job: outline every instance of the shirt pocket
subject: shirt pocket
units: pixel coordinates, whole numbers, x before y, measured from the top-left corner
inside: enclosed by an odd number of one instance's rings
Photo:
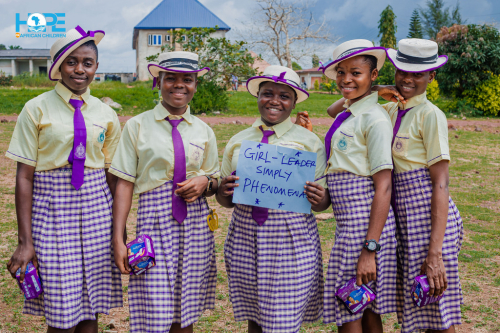
[[[354,135],[352,132],[344,130],[339,130],[339,134],[335,139],[333,146],[333,148],[337,151],[344,153],[348,153],[353,143]]]
[[[205,150],[206,142],[198,141],[190,141],[189,143],[188,156],[188,166],[197,170],[200,168],[203,161],[204,152]]]
[[[293,149],[305,151],[305,146],[299,143],[290,141],[284,141],[279,143],[276,145],[280,146]]]
[[[395,138],[392,148],[392,151],[393,155],[400,157],[407,157],[408,152],[409,138],[409,133],[398,133]]]
[[[93,132],[93,136],[92,141],[93,145],[99,148],[100,149],[102,148],[106,137],[107,128],[107,124],[105,123],[94,123],[92,126]]]

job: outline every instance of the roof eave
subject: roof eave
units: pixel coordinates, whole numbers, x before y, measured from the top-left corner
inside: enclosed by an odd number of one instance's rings
[[[134,30],[159,30],[184,29],[189,30],[195,27],[137,27],[138,26],[134,27]],[[228,31],[232,29],[229,27],[227,28],[219,28],[216,30],[221,30]],[[210,27],[197,27],[195,28],[212,28]]]

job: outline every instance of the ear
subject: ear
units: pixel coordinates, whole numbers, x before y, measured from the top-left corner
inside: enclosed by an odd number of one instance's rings
[[[99,66],[99,62],[96,62],[96,72]]]
[[[430,83],[434,80],[436,75],[436,71],[433,71],[429,73],[429,76],[428,83]]]
[[[372,71],[371,76],[371,81],[373,82],[378,78],[379,72],[377,68],[376,68]]]
[[[195,82],[195,86],[194,93],[198,92],[197,91],[197,89],[199,82],[199,81],[197,78]]]

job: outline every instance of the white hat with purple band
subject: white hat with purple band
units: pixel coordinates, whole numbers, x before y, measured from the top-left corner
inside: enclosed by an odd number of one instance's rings
[[[445,55],[438,56],[438,45],[435,41],[413,38],[408,39],[403,39],[398,42],[398,50],[391,49],[387,49],[387,55],[389,59],[397,69],[407,72],[416,72],[414,73],[431,71],[443,66],[448,61],[448,57]]]
[[[262,82],[273,82],[290,86],[297,94],[297,103],[299,103],[306,100],[309,96],[308,92],[300,88],[299,85],[300,79],[297,73],[291,69],[287,67],[273,65],[267,67],[262,75],[249,78],[246,83],[247,89],[249,93],[258,98],[259,87]]]
[[[355,39],[343,43],[336,47],[333,53],[333,59],[335,59],[323,68],[323,73],[331,79],[335,80],[337,75],[337,68],[336,64],[340,63],[340,62],[353,57],[361,55],[371,55],[377,58],[377,69],[380,71],[384,64],[386,57],[386,51],[384,47],[375,47],[371,41],[363,39]]]
[[[79,26],[66,32],[66,36],[55,41],[50,50],[50,54],[53,62],[49,71],[49,80],[56,81],[62,78],[59,68],[68,55],[83,44],[91,40],[93,40],[96,45],[101,41],[105,34],[105,32],[100,30],[86,32]]]

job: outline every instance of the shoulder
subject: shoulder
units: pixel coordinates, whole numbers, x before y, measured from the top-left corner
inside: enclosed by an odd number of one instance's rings
[[[58,96],[54,88],[52,90],[45,92],[30,100],[26,102],[25,106],[29,108],[31,110],[40,107],[42,107],[54,101],[54,99]]]
[[[212,128],[206,123],[197,117],[196,116],[192,116],[192,124],[194,125],[198,128],[205,130],[207,134],[211,135],[215,135]]]
[[[428,119],[435,118],[439,122],[447,122],[446,114],[435,105],[431,102],[427,100],[424,104],[424,105],[419,111],[420,114],[424,122]]]
[[[247,139],[250,135],[251,133],[255,131],[255,128],[254,127],[250,127],[236,134],[232,137],[231,138],[228,143],[228,146],[238,144],[236,143],[241,143],[242,141]]]
[[[116,115],[116,111],[113,109],[108,105],[103,102],[98,98],[91,95],[90,94],[89,101],[95,106],[96,106],[100,107],[102,112],[112,115]]]
[[[369,109],[361,115],[368,121],[367,124],[369,125],[370,123],[377,122],[384,122],[391,123],[390,120],[389,116],[386,110],[378,103],[374,105]]]
[[[143,123],[148,121],[151,117],[154,121],[154,114],[153,110],[149,110],[131,118],[125,123],[125,127],[130,128],[139,128]]]
[[[319,137],[315,134],[307,129],[301,126],[294,124],[293,123],[291,130],[294,136],[298,138],[302,138],[306,140],[308,140],[321,141]]]

